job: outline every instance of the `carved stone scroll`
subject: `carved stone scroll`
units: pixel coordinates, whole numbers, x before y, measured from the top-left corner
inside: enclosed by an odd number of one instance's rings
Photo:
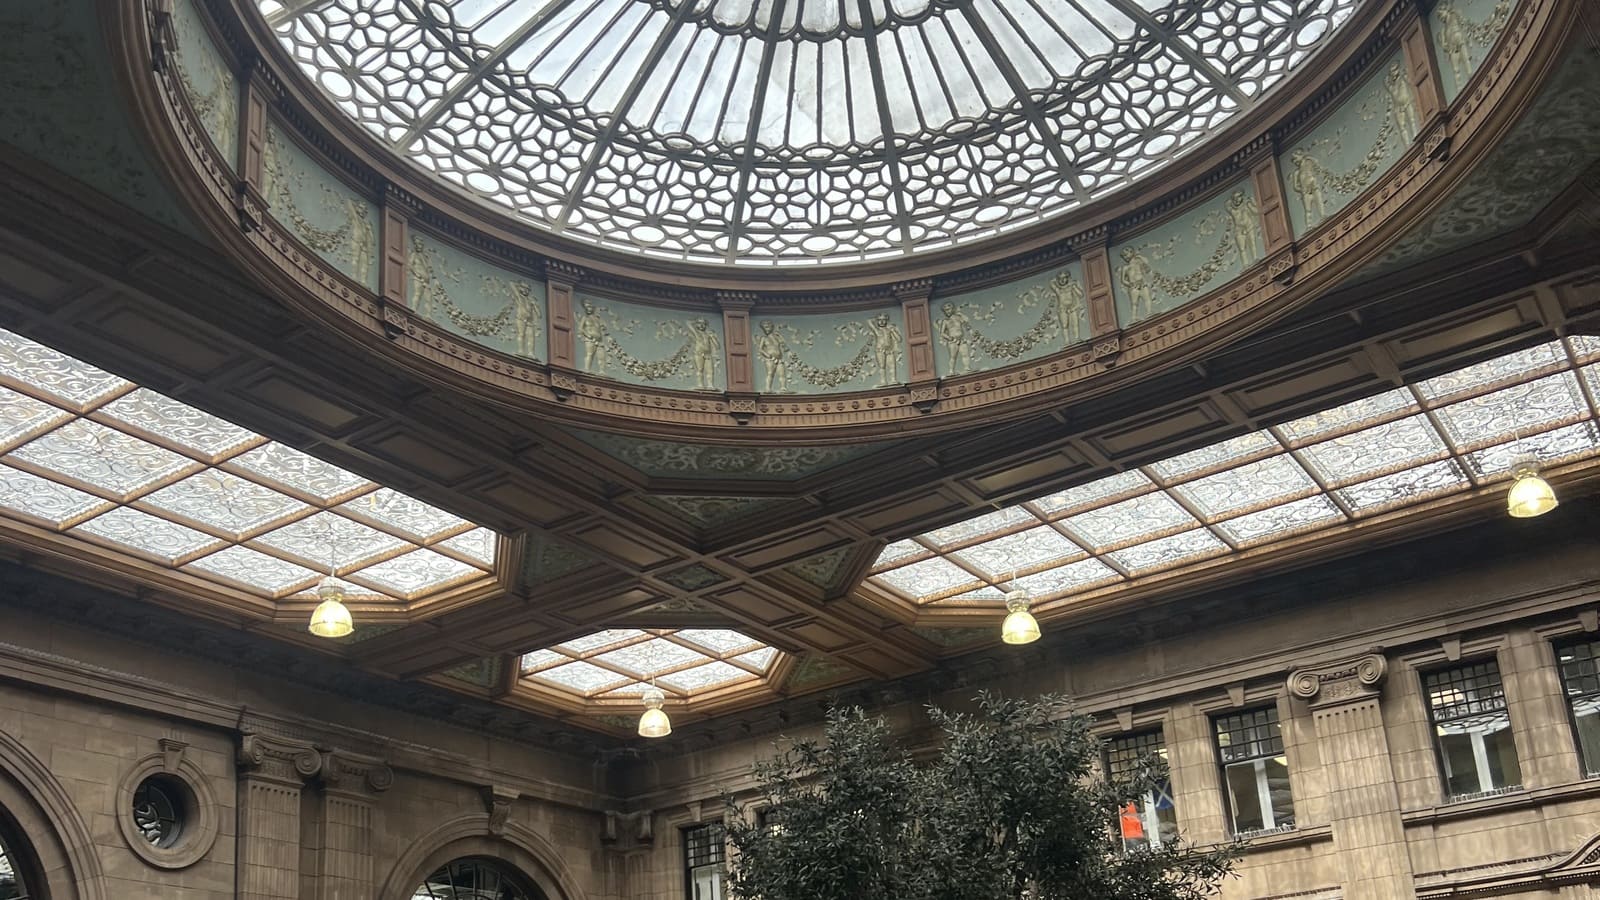
[[[1288,687],[1290,693],[1316,707],[1377,697],[1386,674],[1388,664],[1381,654],[1369,654],[1351,662],[1296,670],[1289,676]]]

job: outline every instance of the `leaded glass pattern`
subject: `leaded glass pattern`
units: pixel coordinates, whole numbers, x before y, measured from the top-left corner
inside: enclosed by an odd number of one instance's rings
[[[493,578],[499,539],[494,532],[174,399],[122,379],[17,334],[0,329],[0,517],[46,526],[62,535],[273,599],[302,594],[332,567],[364,601],[406,601]]]
[[[1600,369],[1588,363],[1600,342],[1576,337],[1543,344],[1090,481],[892,543],[880,554],[869,575],[868,588],[916,604],[999,605],[1012,587],[1027,589],[1035,602],[1067,600],[1194,564],[1225,565],[1239,552],[1400,511],[1421,502],[1504,485],[1519,463],[1530,459],[1548,467],[1600,459],[1600,422],[1588,397],[1600,390]]]
[[[1095,2],[908,0],[869,4],[837,0],[727,0],[693,4],[667,0],[556,0],[490,4],[475,0],[258,0],[258,6],[292,58],[335,104],[397,153],[453,186],[546,229],[601,246],[699,263],[759,266],[848,263],[939,250],[1059,216],[1154,172],[1260,101],[1349,17],[1359,0],[1287,0],[1271,3],[1159,0]]]
[[[500,861],[486,858],[468,857],[451,861],[430,875],[413,891],[412,900],[545,900],[543,893],[538,890],[524,877]]]
[[[576,637],[560,644],[523,654],[520,670],[525,678],[586,700],[613,701],[635,705],[646,686],[653,683],[670,697],[689,701],[704,693],[736,686],[756,686],[765,681],[783,655],[778,650],[735,630],[690,628],[686,629],[612,629]]]

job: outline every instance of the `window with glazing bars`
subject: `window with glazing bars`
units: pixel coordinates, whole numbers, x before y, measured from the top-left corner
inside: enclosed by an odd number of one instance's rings
[[[1600,662],[1600,641],[1569,642],[1556,648],[1558,662],[1565,694],[1568,700],[1583,766],[1588,777],[1600,777]]]
[[[1170,780],[1164,777],[1161,782],[1119,812],[1118,832],[1124,850],[1153,849],[1169,844],[1177,838],[1177,824]],[[1167,755],[1161,730],[1156,730],[1116,737],[1107,741],[1104,750],[1104,765],[1110,780],[1126,779],[1137,775],[1153,757],[1165,762]]]
[[[1278,714],[1276,707],[1265,708],[1217,717],[1213,720],[1229,812],[1234,833],[1245,834],[1293,827],[1294,822],[1294,806]]]
[[[723,900],[724,891],[725,835],[722,824],[707,824],[688,828],[683,831],[688,900]]]
[[[1436,748],[1447,793],[1451,799],[1470,799],[1519,787],[1522,778],[1497,661],[1489,658],[1423,674],[1423,685],[1435,734]]]

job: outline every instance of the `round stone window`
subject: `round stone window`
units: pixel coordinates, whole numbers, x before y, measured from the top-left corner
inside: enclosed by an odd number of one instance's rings
[[[192,793],[181,781],[171,775],[159,774],[145,778],[136,788],[133,797],[132,819],[141,837],[154,847],[167,850],[178,844],[187,824],[191,821],[194,804]]]
[[[207,776],[183,752],[188,745],[175,741],[163,741],[163,751],[141,759],[127,772],[118,788],[117,822],[124,841],[133,852],[147,863],[158,868],[177,869],[192,865],[208,854],[220,831],[219,810]]]

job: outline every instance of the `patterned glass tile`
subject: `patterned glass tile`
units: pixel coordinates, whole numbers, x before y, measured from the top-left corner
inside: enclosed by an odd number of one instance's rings
[[[332,512],[323,511],[268,532],[254,539],[253,543],[272,548],[322,570],[331,566],[342,570],[409,545],[403,540]]]
[[[943,548],[974,539],[984,535],[1003,530],[1037,520],[1034,516],[1021,506],[1014,506],[968,519],[924,534],[923,538]]]
[[[279,559],[242,546],[231,546],[183,566],[187,570],[198,570],[270,594],[277,594],[302,585],[315,583],[320,577],[320,573],[296,564]]]
[[[484,574],[479,569],[428,549],[418,549],[360,570],[350,575],[353,580],[370,582],[383,589],[409,595],[443,586],[468,576]]]
[[[419,540],[428,540],[442,533],[457,529],[469,523],[464,519],[388,488],[382,488],[343,504],[338,508],[355,516],[384,524],[395,530]]]
[[[1098,559],[1089,558],[1031,575],[1021,577],[1010,583],[1029,592],[1035,600],[1121,579],[1117,572]]]
[[[741,654],[733,658],[737,661],[761,671],[765,673],[776,660],[779,651],[772,647],[764,647]]]
[[[72,414],[48,403],[0,386],[0,444],[8,445],[19,439],[33,434],[72,418]]]
[[[662,676],[657,679],[658,684],[687,692],[709,689],[756,677],[748,671],[725,662],[715,661],[701,666]]]
[[[1136,540],[1164,531],[1197,524],[1193,517],[1162,492],[1137,497],[1067,518],[1064,523],[1075,533],[1093,543],[1095,549]]]
[[[354,583],[334,576],[331,581],[344,593],[345,599],[352,599],[390,601],[396,599],[386,594],[367,586]],[[328,576],[323,576],[318,578],[317,582],[309,583],[299,590],[287,596],[300,599],[311,599],[316,597],[320,583]]]
[[[1003,601],[1006,590],[992,585],[984,584],[973,590],[940,600],[934,605],[957,604],[962,604]]]
[[[975,576],[942,558],[934,558],[915,563],[874,576],[873,580],[886,585],[912,598],[920,598],[943,592],[978,580]]]
[[[1111,553],[1110,558],[1133,575],[1182,562],[1226,552],[1229,548],[1206,529],[1196,529],[1190,531],[1158,539],[1129,548]]]
[[[0,377],[7,378],[57,399],[70,408],[80,410],[131,386],[130,382],[9,331],[0,330]]]
[[[490,528],[479,527],[440,542],[437,546],[449,549],[453,552],[491,567],[496,560],[498,534]]]
[[[560,649],[581,655],[603,648],[644,637],[646,633],[637,629],[611,629],[576,638],[559,645]]]
[[[596,661],[605,663],[613,667],[631,672],[642,678],[648,678],[665,670],[707,660],[705,655],[660,638],[629,645],[594,657]]]
[[[1464,393],[1474,392],[1487,386],[1511,380],[1521,380],[1537,372],[1557,368],[1566,362],[1565,352],[1559,342],[1552,342],[1491,359],[1485,362],[1463,368],[1419,383],[1417,387],[1421,396],[1430,401],[1435,401]]]
[[[674,632],[675,637],[689,642],[708,651],[711,655],[722,656],[757,645],[758,641],[736,631],[724,629],[684,629]]]
[[[222,543],[219,539],[205,533],[125,507],[116,507],[71,529],[70,533],[85,533],[172,564],[178,559]]]
[[[142,387],[102,407],[101,413],[124,425],[153,434],[183,448],[201,458],[214,459],[261,440],[260,436],[249,430]]]
[[[521,671],[525,673],[560,662],[568,660],[567,656],[548,649],[540,649],[523,655],[520,662]]]
[[[1244,458],[1256,456],[1281,449],[1278,441],[1266,432],[1254,432],[1223,441],[1151,464],[1149,468],[1168,482],[1198,471],[1207,470],[1234,463]]]
[[[1574,357],[1581,362],[1588,362],[1600,357],[1600,337],[1587,335],[1570,335],[1567,339],[1572,349]]]
[[[1300,465],[1287,455],[1280,455],[1201,478],[1171,489],[1212,520],[1247,508],[1258,507],[1293,495],[1317,492],[1317,486]]]
[[[648,685],[635,681],[631,681],[619,687],[608,690],[596,696],[602,699],[618,699],[618,700],[639,698],[647,690]]]
[[[1278,427],[1284,436],[1297,445],[1337,432],[1341,432],[1406,411],[1415,411],[1416,403],[1411,391],[1405,388],[1398,388],[1370,397],[1344,404],[1335,408],[1284,423]]]
[[[1446,459],[1337,490],[1340,498],[1359,514],[1380,511],[1455,490],[1468,487],[1469,483],[1455,461]]]
[[[1130,470],[1104,477],[1088,483],[1044,496],[1033,501],[1034,505],[1047,515],[1054,516],[1061,513],[1096,505],[1109,500],[1119,499],[1130,494],[1153,488],[1153,483],[1139,470]]]
[[[189,459],[166,449],[95,423],[80,419],[66,424],[17,448],[9,456],[95,487],[113,496],[124,497],[187,468],[199,466]]]
[[[211,527],[236,539],[260,527],[307,509],[307,505],[293,498],[222,470],[207,469],[146,495],[140,502],[174,515]]]
[[[1333,502],[1324,495],[1317,495],[1241,516],[1219,524],[1215,527],[1238,545],[1285,537],[1298,531],[1344,521],[1344,515]]]
[[[0,465],[0,506],[20,514],[58,526],[67,521],[108,506],[109,502],[92,495],[10,466]]]
[[[1474,474],[1485,477],[1510,476],[1517,464],[1526,459],[1536,460],[1540,465],[1548,465],[1591,455],[1600,449],[1600,436],[1594,422],[1586,421],[1504,443],[1468,454],[1466,458],[1468,466]]]
[[[882,569],[900,561],[926,555],[932,552],[911,539],[905,539],[888,544],[875,561],[873,566],[874,570]]]
[[[1563,372],[1526,384],[1511,387],[1439,408],[1436,413],[1448,437],[1458,448],[1499,442],[1519,434],[1577,421],[1587,416],[1587,406],[1575,375],[1570,372]]]
[[[345,470],[277,442],[272,442],[249,451],[231,460],[229,466],[236,465],[278,486],[314,497],[325,502],[371,486],[371,482]]]
[[[582,694],[590,694],[634,680],[625,676],[582,661],[576,661],[539,672],[530,676],[536,679],[554,684]]]
[[[1423,461],[1445,455],[1448,451],[1437,432],[1423,415],[1415,415],[1309,446],[1301,451],[1309,464],[1330,484],[1348,483],[1374,472],[1414,465]]]
[[[993,577],[1002,577],[1011,572],[1035,568],[1054,562],[1084,556],[1085,552],[1050,526],[1040,526],[1026,531],[1010,535],[967,548],[951,555],[974,566]]]

